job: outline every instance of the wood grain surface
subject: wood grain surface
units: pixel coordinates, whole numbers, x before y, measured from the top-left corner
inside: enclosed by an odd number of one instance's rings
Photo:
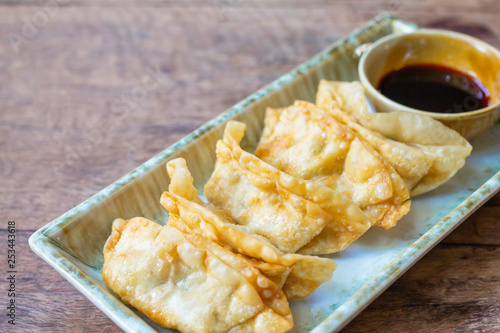
[[[53,269],[29,249],[28,238],[36,230],[89,197],[243,98],[312,56],[333,42],[382,12],[390,12],[426,27],[439,27],[469,33],[500,48],[500,2],[491,0],[461,2],[425,0],[258,1],[228,0],[198,1],[117,1],[48,0],[44,1],[0,1],[0,227],[0,257],[2,262],[0,274],[0,332],[120,332],[118,327]],[[344,332],[500,332],[500,198],[497,194],[403,276],[345,328]],[[16,285],[17,325],[8,325],[5,308],[7,304],[7,223],[16,220],[16,253],[18,271]]]

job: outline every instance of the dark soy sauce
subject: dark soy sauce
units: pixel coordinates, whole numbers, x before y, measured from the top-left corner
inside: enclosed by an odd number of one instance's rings
[[[392,100],[409,107],[421,110],[443,113],[456,113],[477,110],[487,106],[489,102],[489,95],[487,91],[477,79],[459,71],[443,66],[426,64],[408,66],[398,69],[389,73],[382,78],[378,87],[380,92],[387,97]]]

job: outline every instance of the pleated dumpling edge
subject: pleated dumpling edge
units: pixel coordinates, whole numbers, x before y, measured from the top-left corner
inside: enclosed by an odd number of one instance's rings
[[[429,117],[405,112],[382,112],[372,113],[368,112],[367,104],[362,85],[358,82],[336,82],[321,80],[317,91],[316,100],[317,105],[325,109],[370,143],[381,155],[389,161],[404,180],[410,191],[412,197],[432,190],[449,180],[465,163],[465,159],[470,155],[472,148],[468,141],[457,132],[449,128],[438,121]]]
[[[264,237],[281,250],[288,253],[325,254],[340,251],[362,235],[370,226],[370,221],[358,206],[341,192],[317,183],[297,178],[282,172],[242,149],[239,144],[244,134],[245,124],[231,120],[226,126],[223,137],[217,144],[217,159],[215,169],[205,188],[205,196],[207,200],[230,215],[236,223],[247,226],[255,233]]]

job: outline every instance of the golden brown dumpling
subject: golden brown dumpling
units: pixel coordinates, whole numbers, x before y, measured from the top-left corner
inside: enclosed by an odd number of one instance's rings
[[[358,82],[334,82],[322,80],[319,85],[315,103],[329,112],[336,118],[361,136],[373,146],[386,160],[390,162],[402,178],[410,191],[410,195],[414,196],[431,190],[442,184],[452,177],[465,164],[465,158],[470,155],[472,147],[460,134],[432,118],[405,112],[369,113],[362,85]]]
[[[311,103],[297,100],[293,105],[282,109],[267,108],[264,129],[255,155],[275,167],[291,175],[323,184],[334,189],[339,189],[362,209],[372,223],[387,228],[394,226],[399,219],[409,211],[410,206],[408,190],[403,181],[390,164],[383,158],[364,140],[346,126],[342,124],[324,110]]]
[[[128,303],[162,326],[177,329],[183,332],[247,332],[268,331],[285,332],[293,327],[293,322],[287,299],[280,288],[249,263],[243,256],[235,254],[221,246],[200,235],[185,234],[174,228],[167,226],[162,226],[143,218],[135,218],[128,221],[118,219],[114,221],[112,232],[104,248],[104,264],[102,272],[103,280],[110,289]]]
[[[245,125],[231,120],[226,126],[223,137],[217,144],[217,160],[213,174],[205,186],[205,198],[229,215],[233,221],[248,228],[254,233],[264,237],[277,248],[286,253],[319,254],[332,253],[343,249],[359,237],[371,226],[366,216],[356,204],[338,190],[329,188],[323,185],[294,177],[278,170],[251,154],[242,150],[239,144],[244,135]]]
[[[308,296],[321,284],[330,279],[336,265],[331,259],[295,254],[284,254],[263,238],[252,233],[247,227],[233,224],[230,218],[224,217],[224,212],[211,205],[208,205],[200,200],[193,185],[193,179],[188,170],[184,159],[179,158],[168,162],[167,167],[170,178],[169,192],[164,192],[159,202],[170,212],[168,225],[176,228],[187,234],[200,234],[225,247],[246,255],[253,266],[259,269],[270,279],[283,289],[288,299]]]

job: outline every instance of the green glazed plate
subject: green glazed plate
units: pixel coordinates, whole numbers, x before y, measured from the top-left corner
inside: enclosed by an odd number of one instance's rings
[[[101,277],[103,245],[110,234],[112,221],[117,217],[128,218],[143,216],[163,224],[169,216],[159,203],[160,194],[167,189],[169,181],[165,166],[167,161],[177,157],[185,157],[200,193],[214,166],[216,142],[221,136],[225,123],[232,119],[246,122],[247,129],[243,147],[252,152],[261,134],[265,107],[286,107],[298,99],[314,101],[317,86],[320,79],[351,81],[358,79],[357,66],[360,51],[368,44],[390,33],[415,30],[417,26],[390,15],[382,15],[329,47],[311,59],[245,99],[95,195],[35,232],[29,240],[31,248],[61,274],[126,332],[173,332],[157,325],[139,312],[125,304],[105,286]],[[304,299],[295,299],[290,302],[295,324],[294,332],[312,331],[318,333],[338,331],[352,319],[436,244],[500,189],[500,140],[500,122],[471,142],[474,149],[465,166],[448,183],[429,193],[412,200],[411,211],[393,229],[386,231],[379,228],[372,228],[345,251],[329,256],[339,264],[331,280],[324,284],[312,295]]]

